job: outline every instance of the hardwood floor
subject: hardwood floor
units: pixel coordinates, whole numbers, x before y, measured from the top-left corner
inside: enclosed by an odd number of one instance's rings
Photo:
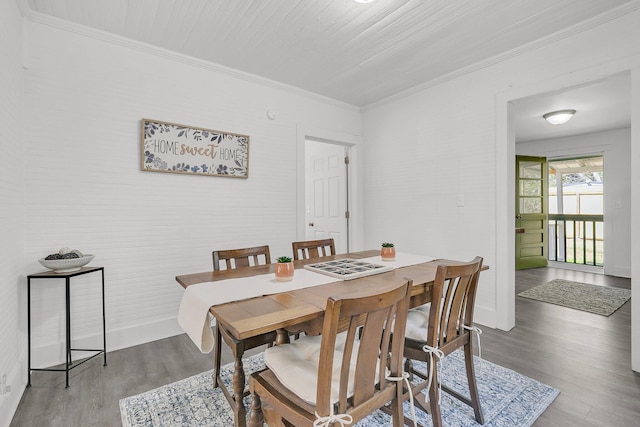
[[[523,298],[516,297],[516,327],[508,332],[483,328],[482,343],[482,357],[562,390],[561,394],[536,422],[534,426],[625,426],[640,425],[640,376],[630,369],[630,301],[610,317],[602,316]],[[102,358],[97,358],[71,371],[69,390],[64,388],[64,373],[36,372],[32,374],[32,387],[26,390],[10,426],[121,426],[118,402],[121,398],[140,393],[212,368],[212,355],[201,354],[185,334],[109,353],[107,367],[102,367]],[[516,272],[516,293],[556,278],[561,278],[607,286],[630,288],[630,280],[626,279],[554,268],[540,268]],[[223,351],[223,364],[231,361],[231,353]]]
[[[524,298],[516,297],[516,326],[510,332],[488,329],[482,336],[483,358],[516,371],[559,389],[560,395],[536,422],[534,426],[623,426],[640,425],[640,375],[631,371],[630,338],[631,305],[630,301],[609,317],[589,313]],[[621,278],[554,268],[539,268],[516,272],[516,294],[522,291],[557,278],[595,284],[630,289],[630,280]]]

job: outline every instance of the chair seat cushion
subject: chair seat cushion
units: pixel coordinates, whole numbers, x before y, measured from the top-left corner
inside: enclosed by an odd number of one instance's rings
[[[427,338],[427,330],[429,321],[430,309],[430,304],[426,304],[409,310],[407,317],[407,322],[405,332],[405,337],[418,341],[425,341]]]
[[[317,389],[317,381],[321,342],[322,336],[305,336],[289,344],[272,347],[265,350],[265,362],[267,366],[275,375],[282,384],[302,399],[311,404],[315,404]],[[332,404],[338,401],[340,369],[346,336],[346,333],[337,334],[334,355],[332,375],[331,398]],[[353,350],[349,380],[348,395],[353,394],[353,380],[355,373],[355,368],[358,349],[358,341],[355,341]]]

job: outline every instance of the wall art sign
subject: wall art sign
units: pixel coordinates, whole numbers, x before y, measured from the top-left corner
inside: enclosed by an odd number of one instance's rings
[[[248,166],[249,136],[146,119],[142,119],[142,158],[141,170],[147,171],[244,178],[248,178]]]

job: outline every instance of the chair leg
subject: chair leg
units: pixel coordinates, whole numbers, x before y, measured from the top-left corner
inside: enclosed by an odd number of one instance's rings
[[[467,343],[464,347],[464,352],[465,364],[472,407],[473,407],[476,421],[480,424],[484,424],[484,421],[477,388],[476,379],[473,361],[473,352],[471,343]]]
[[[213,388],[217,388],[219,384],[218,383],[218,377],[220,376],[221,356],[221,343],[222,345],[221,335],[216,321],[214,333],[214,365],[213,384]]]
[[[440,380],[438,374],[437,367],[437,363],[434,358],[433,362],[433,366],[429,365],[429,369],[433,369],[432,381],[429,390],[429,406],[431,414],[434,427],[442,427],[442,422],[440,406],[439,401],[439,389],[438,385]]]
[[[391,402],[392,410],[392,422],[394,427],[404,427],[405,423],[405,418],[403,412],[404,381],[397,381],[396,384],[396,394],[395,399]]]
[[[409,378],[408,378],[410,382],[413,381],[413,364],[412,359],[411,359],[407,357],[405,361],[404,368],[404,372],[405,372],[409,374]]]
[[[276,411],[271,408],[267,407],[263,407],[264,420],[268,427],[284,427],[291,426],[291,424],[282,418]]]

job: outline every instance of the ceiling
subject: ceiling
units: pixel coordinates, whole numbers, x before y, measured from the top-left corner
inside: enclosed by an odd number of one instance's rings
[[[513,101],[516,138],[516,142],[530,141],[570,136],[608,130],[630,127],[631,123],[631,81],[630,72],[613,75],[600,80],[550,93],[545,93]],[[567,123],[560,125],[553,125],[546,122],[542,117],[545,113],[565,109],[573,109],[577,112]]]
[[[360,107],[364,107],[419,86],[446,80],[602,23],[640,7],[640,0],[378,0],[364,5],[353,0],[17,0],[27,15],[52,17],[134,40],[262,77]],[[523,109],[535,108],[522,102]]]

